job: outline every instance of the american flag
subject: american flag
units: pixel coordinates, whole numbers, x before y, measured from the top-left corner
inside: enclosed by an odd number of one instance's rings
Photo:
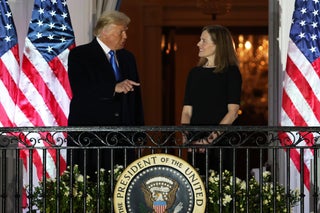
[[[20,75],[19,86],[21,91],[18,96],[15,120],[17,126],[67,126],[67,121],[69,110],[69,104],[72,95],[68,79],[67,68],[67,60],[69,52],[75,45],[74,33],[72,27],[66,0],[35,0],[30,23],[27,36],[25,40],[25,46],[22,61],[22,70]],[[32,180],[35,186],[43,177],[43,169],[45,168],[47,178],[55,177],[56,173],[56,164],[60,161],[60,174],[66,169],[66,153],[61,153],[60,159],[56,159],[57,155],[56,151],[52,149],[48,149],[45,155],[41,149],[35,149],[32,153],[33,162],[27,162],[30,160],[30,152],[26,151],[20,153],[23,160],[24,175],[23,179],[25,185],[29,185]],[[32,144],[28,141],[29,145],[46,147],[51,146],[42,140],[38,140],[36,144]],[[28,134],[28,138],[35,138],[40,137],[42,135]],[[53,140],[59,137],[65,137],[62,133],[53,135]],[[31,171],[33,175],[33,180],[28,179]],[[26,206],[26,200],[22,203]],[[42,163],[46,160],[46,165]],[[32,167],[28,167],[31,163]],[[46,156],[46,159],[42,158]]]
[[[284,74],[282,103],[281,114],[281,126],[319,126],[320,116],[320,59],[320,35],[319,31],[320,23],[320,0],[296,0],[295,5],[289,39],[289,44],[288,48],[286,69]],[[303,168],[305,192],[305,207],[309,209],[310,175],[310,161],[313,157],[313,149],[301,149],[297,148],[290,151],[291,165],[291,188],[300,186],[300,174]],[[299,135],[308,139],[301,142],[297,145],[306,146],[312,146],[315,135],[308,135],[302,132],[296,132],[290,135],[286,135],[291,139],[291,143],[297,143]],[[300,151],[304,151],[304,160],[302,169],[300,165]],[[306,208],[304,212],[310,212]]]
[[[0,126],[3,127],[14,127],[14,111],[16,103],[18,89],[19,69],[19,59],[18,40],[12,14],[8,2],[3,0],[4,1],[0,1],[0,66]]]

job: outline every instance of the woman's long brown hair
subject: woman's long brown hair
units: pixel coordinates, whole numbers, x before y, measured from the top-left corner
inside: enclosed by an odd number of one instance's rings
[[[202,33],[204,30],[208,32],[214,44],[216,44],[215,63],[216,67],[214,72],[221,72],[227,67],[233,65],[238,66],[239,63],[235,49],[234,42],[231,34],[229,30],[226,28],[222,26],[218,25],[213,25],[215,26],[206,26],[202,29]],[[207,63],[207,59],[205,58],[200,58],[199,63],[198,61],[198,66],[202,66]]]

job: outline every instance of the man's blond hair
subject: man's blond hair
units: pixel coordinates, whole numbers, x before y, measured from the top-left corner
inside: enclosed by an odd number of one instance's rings
[[[103,28],[111,24],[120,25],[128,25],[130,22],[131,21],[129,17],[125,14],[121,12],[117,11],[104,11],[98,20],[95,27],[93,32],[95,36],[98,36]]]

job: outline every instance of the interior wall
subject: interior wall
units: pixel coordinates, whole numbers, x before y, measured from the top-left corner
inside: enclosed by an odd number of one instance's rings
[[[174,117],[171,125],[180,124],[180,116],[183,100],[184,88],[186,76],[188,72],[197,62],[197,51],[196,43],[199,37],[200,33],[192,36],[188,33],[175,35],[175,39],[177,43],[177,50],[175,54],[175,69],[172,71],[175,79],[174,88],[171,88],[171,95],[175,96],[173,103],[167,100],[170,97],[164,92],[168,91],[167,85],[163,85],[163,67],[161,53],[161,39],[162,29],[165,27],[192,29],[196,28],[200,29],[205,25],[218,24],[230,27],[246,28],[254,31],[263,27],[267,30],[268,24],[268,0],[263,0],[256,2],[253,7],[252,1],[245,0],[239,1],[233,1],[233,7],[230,13],[223,15],[217,15],[216,19],[212,19],[212,15],[203,13],[200,9],[196,7],[196,0],[131,0],[129,1],[123,1],[120,10],[128,14],[131,18],[132,22],[129,26],[127,48],[133,52],[136,56],[141,80],[146,123],[148,125],[163,125],[163,121],[168,119],[166,103],[171,103],[174,111]]]

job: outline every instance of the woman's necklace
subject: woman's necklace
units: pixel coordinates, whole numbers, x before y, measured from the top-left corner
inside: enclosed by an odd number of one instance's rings
[[[215,66],[216,65],[211,65],[207,62],[203,67],[208,68],[214,68]]]

